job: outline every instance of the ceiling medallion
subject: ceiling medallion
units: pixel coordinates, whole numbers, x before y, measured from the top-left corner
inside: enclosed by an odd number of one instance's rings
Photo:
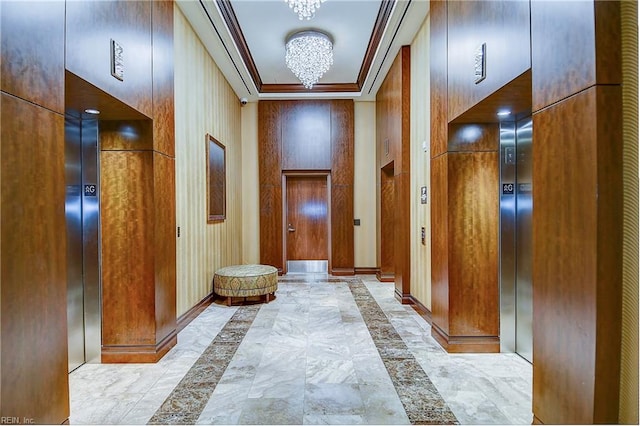
[[[314,30],[309,30],[296,33],[289,37],[286,43],[286,50],[285,59],[287,67],[293,72],[307,89],[311,89],[331,66],[333,63],[333,47],[332,42],[328,35]]]
[[[300,20],[304,19],[309,20],[314,16],[315,12],[325,0],[285,0],[285,1],[294,12],[297,13]]]

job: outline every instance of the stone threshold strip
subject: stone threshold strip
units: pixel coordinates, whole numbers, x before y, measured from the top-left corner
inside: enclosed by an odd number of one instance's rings
[[[386,316],[367,288],[360,280],[346,280],[371,336],[375,344],[408,416],[411,424],[458,424],[457,419]]]
[[[214,390],[253,322],[260,308],[260,305],[240,306],[231,318],[218,334],[148,422],[149,425],[160,424],[195,424],[210,398]]]

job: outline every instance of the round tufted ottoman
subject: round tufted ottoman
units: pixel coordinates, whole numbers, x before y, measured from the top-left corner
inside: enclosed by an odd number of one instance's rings
[[[237,265],[225,267],[216,271],[214,277],[214,292],[219,295],[227,297],[227,305],[230,306],[233,297],[244,297],[265,295],[267,304],[270,299],[270,295],[274,294],[277,289],[277,269],[273,266],[253,264],[251,265]]]

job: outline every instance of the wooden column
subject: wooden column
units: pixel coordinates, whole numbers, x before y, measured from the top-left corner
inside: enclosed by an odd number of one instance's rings
[[[67,318],[67,296],[65,201],[64,116],[64,35],[65,3],[59,2],[40,2],[37,7],[27,2],[0,2],[1,34],[0,155],[0,291],[1,295],[0,320],[0,374],[1,386],[0,415],[5,423],[61,424],[69,418]]]
[[[173,73],[173,4],[170,0],[151,3],[153,51],[152,95],[153,119],[139,120],[118,120],[101,122],[101,192],[103,337],[102,362],[157,362],[176,342],[176,250]],[[137,137],[131,137],[132,128]],[[126,135],[121,131],[130,128]]]
[[[622,239],[622,165],[620,27],[618,2],[532,2],[533,135],[533,301],[533,410],[535,423],[617,423],[620,361]]]
[[[431,5],[431,46],[430,60],[431,90],[431,123],[432,245],[432,335],[448,352],[498,352],[500,348],[499,325],[499,282],[498,271],[499,199],[499,135],[496,112],[499,107],[510,107],[514,115],[530,111],[529,3],[508,1],[480,2],[433,1]],[[472,76],[476,48],[483,45],[486,49],[484,78],[477,81]],[[509,38],[501,37],[502,32],[509,33]]]
[[[403,303],[411,303],[410,262],[410,141],[410,97],[411,93],[410,80],[410,46],[403,46],[400,51],[380,88],[376,97],[376,127],[378,167],[381,178],[381,189],[379,198],[381,203],[379,266],[378,279],[382,281],[393,281],[395,285],[395,297]]]
[[[336,100],[331,102],[331,239],[331,274],[336,275],[354,275],[355,271],[354,265],[355,261],[354,252],[354,193],[354,105],[352,100]]]

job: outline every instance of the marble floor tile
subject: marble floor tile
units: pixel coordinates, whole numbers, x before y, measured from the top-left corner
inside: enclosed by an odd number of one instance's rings
[[[212,304],[179,333],[177,345],[156,364],[85,364],[69,375],[70,388],[71,424],[407,424],[437,419],[466,424],[531,424],[531,364],[514,354],[448,354],[432,339],[430,325],[410,307],[396,302],[393,284],[378,282],[374,276],[334,277],[324,274],[280,276],[275,300],[266,304],[227,307],[223,304]]]

